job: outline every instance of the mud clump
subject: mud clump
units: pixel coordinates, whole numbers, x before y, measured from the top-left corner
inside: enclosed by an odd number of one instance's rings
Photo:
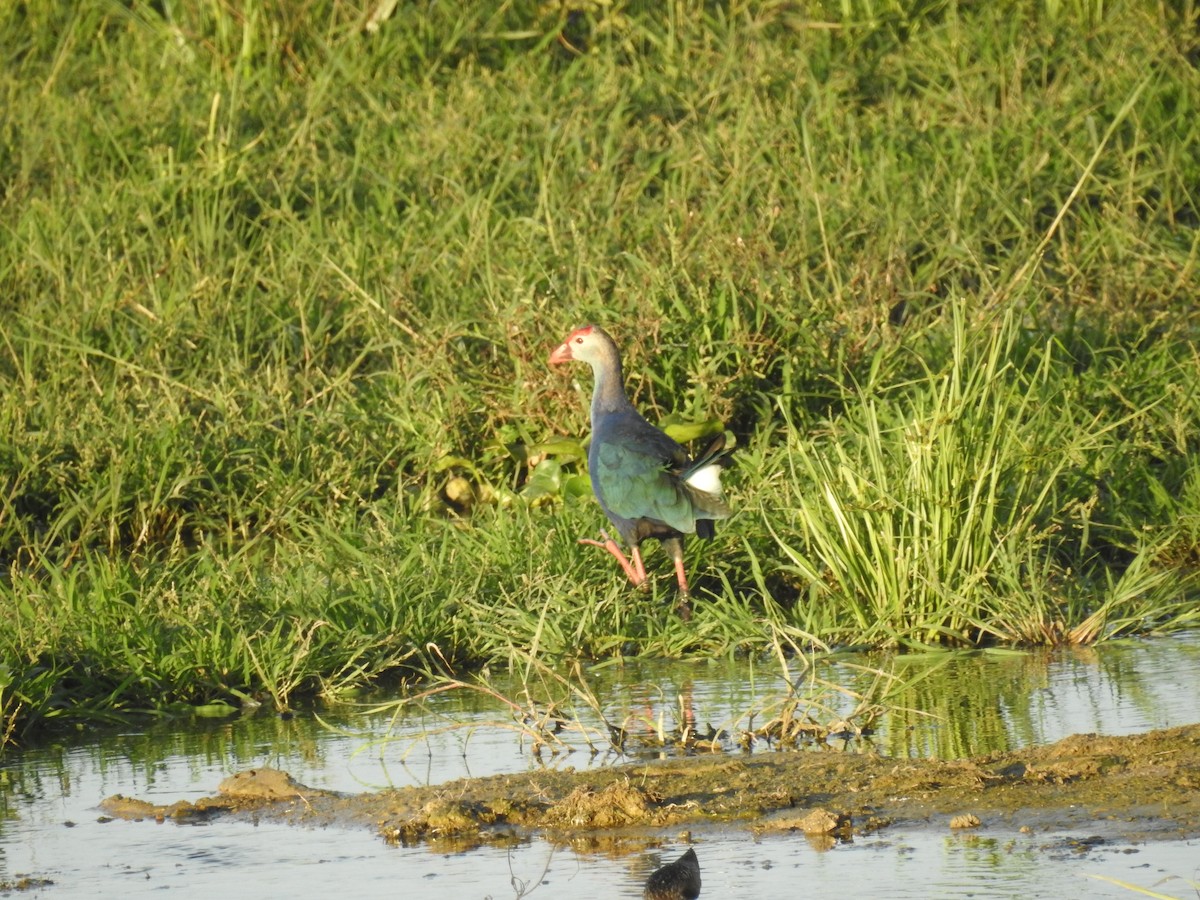
[[[167,820],[184,821],[202,821],[219,814],[230,814],[245,810],[256,810],[282,801],[297,800],[308,803],[310,798],[336,797],[331,793],[307,787],[295,781],[288,773],[268,768],[261,768],[237,773],[220,782],[217,796],[203,798],[194,802],[181,800],[170,804],[162,805],[118,794],[102,800],[99,807],[110,817],[134,821],[150,819],[160,822]]]
[[[159,805],[118,794],[104,799],[100,805],[101,810],[110,817],[133,821],[152,819],[159,822],[168,820],[183,821],[201,821],[209,818],[216,814],[229,811],[228,805],[215,798],[203,798],[195,803],[188,801],[179,801],[166,805]]]
[[[654,819],[654,809],[663,799],[661,795],[633,786],[627,781],[616,781],[597,791],[589,785],[580,785],[564,798],[547,809],[541,820],[545,827],[568,827],[572,829],[603,829],[646,824]]]
[[[271,801],[293,799],[316,791],[295,781],[289,773],[269,768],[260,768],[236,773],[222,781],[218,788],[219,793],[229,798],[245,800],[264,800]]]

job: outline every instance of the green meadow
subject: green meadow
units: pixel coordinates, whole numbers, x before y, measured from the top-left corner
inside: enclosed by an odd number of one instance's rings
[[[0,5],[0,386],[0,736],[6,744],[58,725],[259,701],[279,707],[354,694],[377,683],[523,662],[549,666],[628,655],[687,656],[1089,642],[1200,626],[1200,9],[1193,4],[1073,2],[566,2],[354,3],[337,0],[14,0]],[[649,418],[688,438],[726,427],[739,446],[725,484],[736,512],[710,543],[687,546],[696,614],[686,625],[674,613],[670,562],[650,544],[653,591],[632,592],[609,556],[576,542],[605,524],[584,480],[590,372],[545,361],[573,326],[601,322],[623,346],[630,393]]]

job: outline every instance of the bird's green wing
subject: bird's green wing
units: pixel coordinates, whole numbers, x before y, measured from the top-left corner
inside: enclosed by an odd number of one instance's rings
[[[599,447],[597,472],[593,473],[598,479],[607,508],[616,515],[628,519],[650,518],[658,520],[683,533],[695,532],[695,519],[692,501],[687,489],[668,469],[669,463],[656,454],[648,454],[615,442],[609,442]]]

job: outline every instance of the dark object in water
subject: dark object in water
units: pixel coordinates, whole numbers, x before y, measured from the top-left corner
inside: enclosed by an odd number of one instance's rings
[[[643,896],[647,900],[695,900],[699,897],[701,886],[700,870],[695,850],[690,848],[678,860],[654,871],[647,881]]]

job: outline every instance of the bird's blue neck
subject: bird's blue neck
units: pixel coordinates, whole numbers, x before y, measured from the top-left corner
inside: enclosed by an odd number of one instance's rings
[[[618,359],[614,365],[611,360],[608,365],[593,364],[594,388],[590,411],[593,427],[595,428],[598,417],[615,412],[620,412],[633,408],[624,391],[622,368]]]

